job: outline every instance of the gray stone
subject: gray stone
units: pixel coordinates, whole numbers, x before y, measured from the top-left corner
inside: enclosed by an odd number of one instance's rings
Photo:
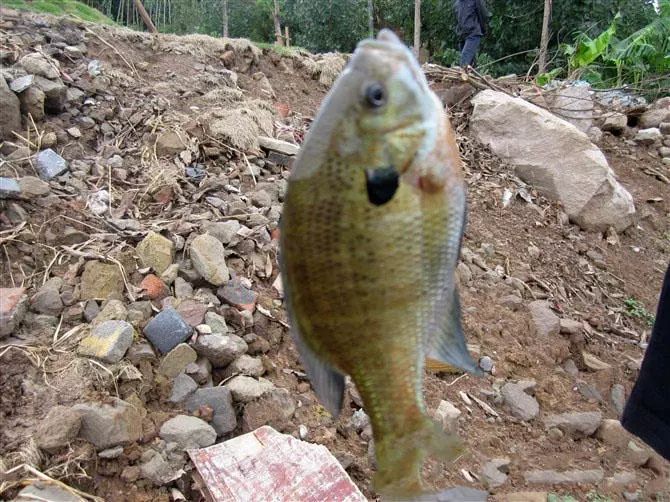
[[[78,348],[79,355],[94,357],[108,363],[117,363],[122,359],[132,343],[135,331],[132,325],[125,321],[113,320],[109,320],[100,324],[93,329],[90,335],[81,341]]]
[[[193,345],[193,347],[199,355],[207,358],[211,363],[214,368],[221,368],[225,367],[240,356],[248,351],[248,347],[245,341],[241,338],[235,335],[229,335],[211,334],[209,335],[199,335]]]
[[[254,377],[259,377],[263,375],[265,371],[262,361],[258,358],[243,354],[228,365],[224,373],[224,378],[237,375],[244,375]]]
[[[619,417],[622,415],[625,407],[626,400],[626,396],[625,387],[620,384],[614,384],[611,389],[611,402],[615,411]]]
[[[50,194],[50,189],[49,184],[38,178],[33,176],[25,176],[18,180],[22,196],[29,198],[41,197]]]
[[[445,400],[441,400],[435,413],[435,418],[442,426],[445,431],[450,434],[456,434],[458,431],[458,420],[461,415],[461,411],[450,402]]]
[[[528,421],[536,418],[539,413],[539,404],[536,399],[525,392],[523,386],[513,383],[507,383],[502,387],[501,392],[504,403],[508,408],[513,416],[524,421]]]
[[[639,118],[638,124],[641,129],[658,128],[662,122],[670,121],[670,109],[666,107],[662,107],[658,108],[654,107],[644,112]]]
[[[551,106],[552,112],[556,115],[572,124],[582,132],[586,132],[591,128],[593,121],[593,112],[594,104],[591,95],[590,85],[572,85],[557,90],[555,93],[550,93],[551,98]]]
[[[489,373],[493,370],[494,364],[492,359],[488,356],[484,356],[479,359],[479,367],[484,371],[488,373]]]
[[[272,204],[272,199],[270,195],[267,191],[263,190],[258,190],[251,193],[251,200],[253,205],[257,207],[262,208],[270,207]]]
[[[82,422],[80,414],[72,409],[64,406],[54,406],[40,423],[34,435],[35,442],[39,448],[48,452],[52,453],[61,448],[66,446],[77,438],[81,427]]]
[[[550,415],[543,420],[547,428],[556,427],[568,434],[578,438],[591,436],[596,432],[602,421],[602,414],[599,412],[569,412],[565,413]]]
[[[540,337],[549,337],[559,334],[560,330],[560,320],[556,314],[552,311],[548,302],[540,300],[537,300],[530,303],[528,306],[532,321],[531,330],[534,335]]]
[[[40,501],[57,502],[82,502],[84,499],[61,487],[43,482],[37,481],[22,489],[13,500],[16,502]]]
[[[9,86],[12,91],[18,94],[24,91],[30,87],[34,82],[34,75],[29,74],[16,78],[12,80]]]
[[[205,315],[205,323],[212,329],[212,333],[225,334],[229,331],[224,317],[212,311],[208,311]]]
[[[223,285],[229,278],[229,272],[224,258],[225,252],[224,248],[221,242],[214,237],[208,234],[201,234],[192,241],[190,249],[190,256],[194,267],[203,278],[212,284],[219,286]]]
[[[153,318],[144,328],[143,333],[158,351],[164,354],[168,352],[181,343],[185,342],[191,335],[192,329],[183,319],[177,311],[171,308],[166,308]]]
[[[663,122],[659,124],[659,129],[662,134],[667,136],[670,135],[670,121],[666,121],[668,122]]]
[[[156,355],[153,348],[150,343],[141,340],[131,345],[126,354],[127,359],[134,365],[139,365],[141,361],[156,361]]]
[[[670,157],[670,147],[664,146],[659,148],[659,155],[661,155],[661,157],[666,158]]]
[[[183,373],[179,373],[175,378],[173,384],[171,395],[169,399],[170,403],[178,404],[182,402],[198,389],[198,384],[189,376]]]
[[[477,94],[472,101],[475,107],[470,122],[470,129],[476,139],[490,147],[501,159],[513,165],[518,176],[549,198],[560,202],[570,219],[585,229],[605,231],[611,225],[619,232],[631,225],[635,211],[632,195],[619,184],[604,155],[590,140],[588,136],[567,122],[521,98],[515,98],[498,91],[486,90]]]
[[[245,310],[252,312],[254,311],[257,298],[258,295],[253,291],[249,289],[238,280],[231,280],[222,287],[217,290],[217,296],[226,303],[238,309]]]
[[[211,362],[207,358],[203,357],[199,357],[194,363],[190,363],[185,369],[185,373],[195,380],[198,384],[202,385],[208,382],[211,377],[212,367]]]
[[[16,138],[12,132],[20,133],[22,129],[21,119],[20,102],[15,93],[10,90],[4,78],[0,77],[0,110],[3,110],[0,114],[0,137],[16,142]]]
[[[115,447],[103,450],[98,453],[98,458],[109,459],[114,459],[119,457],[123,454],[124,448],[120,445]]]
[[[437,502],[487,502],[489,498],[489,493],[486,491],[467,487],[457,486],[440,492],[436,494],[434,500]]]
[[[67,86],[60,80],[49,80],[40,76],[35,76],[35,86],[44,93],[44,108],[46,112],[54,114],[61,113],[64,109],[67,102]]]
[[[506,458],[497,458],[489,461],[483,466],[480,473],[480,477],[487,488],[496,488],[502,485],[507,481],[509,470],[510,459]]]
[[[72,409],[80,413],[83,421],[78,436],[90,442],[100,450],[137,441],[142,437],[142,418],[140,412],[134,407],[125,401],[112,397],[110,403],[95,403],[75,405]]]
[[[649,460],[651,458],[652,452],[651,450],[643,446],[639,446],[634,440],[628,441],[628,443],[625,455],[625,458],[633,464],[637,466],[642,466],[646,464]]]
[[[297,145],[281,140],[264,136],[258,136],[258,142],[261,148],[265,150],[275,151],[281,153],[285,155],[294,156],[298,154],[299,148]]]
[[[568,319],[561,318],[559,322],[560,322],[560,332],[566,334],[578,334],[582,331],[583,327],[581,322],[576,320]]]
[[[609,419],[604,419],[597,431],[596,437],[607,445],[622,449],[626,447],[632,436],[624,429],[619,420]]]
[[[36,312],[44,314],[58,316],[65,308],[60,296],[60,288],[62,287],[63,283],[62,279],[55,277],[45,283],[31,299],[31,309]]]
[[[263,378],[256,379],[251,377],[241,375],[233,378],[224,385],[231,391],[234,401],[245,403],[252,401],[260,397],[264,394],[274,389],[275,387],[273,383]]]
[[[627,126],[627,117],[625,114],[617,112],[610,112],[603,115],[603,120],[601,125],[601,129],[607,132],[611,132],[615,134],[619,134],[623,132]]]
[[[125,321],[127,318],[128,312],[123,302],[116,299],[111,299],[106,302],[101,310],[99,310],[92,322],[92,326],[95,327],[107,321],[113,320],[120,321]]]
[[[290,427],[292,419],[296,410],[296,402],[288,390],[280,388],[275,388],[250,403],[246,404],[242,417],[242,428],[244,432],[250,432],[264,425],[268,425],[280,431],[285,431]]]
[[[18,182],[15,179],[3,177],[0,177],[0,199],[17,198],[21,193],[21,189]]]
[[[650,145],[654,143],[663,139],[663,136],[658,128],[650,128],[646,129],[640,129],[637,133],[635,137],[633,138],[635,142],[645,145]]]
[[[25,115],[30,115],[35,122],[41,121],[45,116],[45,110],[46,94],[39,87],[33,86],[20,93],[18,96],[19,97],[21,113]]]
[[[158,452],[140,466],[140,474],[142,478],[150,480],[155,486],[163,486],[178,478],[182,475],[183,460],[172,461],[168,461],[163,453]]]
[[[598,484],[604,477],[604,471],[601,469],[595,469],[591,470],[572,470],[559,472],[551,470],[535,470],[524,473],[524,477],[527,483],[536,484],[575,484],[579,483],[590,484]]]
[[[36,157],[36,167],[41,178],[46,180],[50,180],[62,174],[68,170],[68,163],[59,155],[56,152],[49,148],[50,149],[43,150],[38,153]]]
[[[229,220],[224,222],[209,222],[204,228],[205,232],[219,240],[223,245],[234,245],[238,243],[241,238],[237,233],[243,226],[236,220]]]
[[[38,75],[51,79],[55,79],[59,78],[60,74],[58,62],[53,59],[36,52],[25,55],[17,63],[24,68],[27,73]]]
[[[151,230],[140,243],[136,246],[136,252],[141,262],[144,267],[150,267],[159,275],[163,273],[174,262],[175,247],[173,242],[165,237]]]
[[[206,422],[196,417],[184,415],[179,415],[167,421],[161,426],[159,436],[165,441],[177,443],[182,450],[195,449],[210,446],[215,443],[217,434],[213,427]]]
[[[233,431],[237,426],[237,418],[230,390],[224,386],[218,386],[198,389],[186,399],[185,406],[189,412],[194,413],[202,407],[207,406],[213,410],[213,415],[211,423],[218,435],[221,436]]]
[[[192,297],[193,293],[193,289],[192,285],[181,277],[177,277],[174,282],[175,297],[179,299],[184,299]]]
[[[587,401],[592,402],[596,402],[600,403],[604,401],[602,395],[598,389],[593,385],[585,381],[581,380],[577,380],[576,384],[579,392]]]
[[[182,373],[188,364],[196,362],[197,356],[197,352],[187,344],[181,343],[164,356],[159,367],[159,372],[169,378],[173,378]]]

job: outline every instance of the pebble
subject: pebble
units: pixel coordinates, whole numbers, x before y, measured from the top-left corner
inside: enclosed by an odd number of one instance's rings
[[[485,372],[489,373],[493,370],[494,364],[492,359],[488,356],[484,356],[479,359],[479,367]]]
[[[275,388],[266,393],[256,400],[246,404],[242,417],[242,428],[244,432],[251,432],[264,425],[268,425],[280,431],[286,431],[290,426],[290,422],[294,415],[296,410],[296,402],[288,390],[280,388]]]
[[[225,260],[225,251],[222,243],[214,237],[208,234],[201,234],[192,241],[190,248],[190,256],[194,267],[203,278],[210,283],[216,286],[220,286],[227,282],[230,276]]]
[[[151,320],[144,328],[143,333],[156,348],[163,354],[167,353],[179,344],[185,342],[191,335],[192,329],[181,317],[177,311],[171,308],[167,308],[162,311]]]
[[[17,502],[30,501],[46,501],[69,502],[81,502],[81,498],[72,494],[72,492],[56,485],[43,483],[37,481],[25,487],[19,492],[14,500]]]
[[[195,449],[210,446],[215,443],[217,434],[213,427],[206,422],[196,417],[184,415],[179,415],[167,421],[161,426],[159,435],[164,441],[177,443],[181,450]]]
[[[610,369],[612,366],[602,361],[593,355],[585,351],[582,351],[582,358],[583,362],[587,369],[594,372],[599,371]]]
[[[63,158],[50,148],[48,148],[39,152],[36,157],[36,167],[40,177],[46,180],[50,180],[62,174],[68,170],[68,164]]]
[[[54,277],[41,286],[37,293],[31,298],[31,309],[36,312],[44,314],[59,316],[65,308],[59,292],[63,284],[62,278]]]
[[[141,361],[156,361],[156,355],[153,348],[150,343],[141,340],[131,345],[127,352],[126,356],[129,361],[135,365],[139,365]]]
[[[255,310],[256,301],[258,295],[254,292],[246,287],[236,279],[228,282],[226,285],[218,289],[217,296],[226,303],[240,309],[252,312]]]
[[[109,320],[100,324],[93,329],[90,335],[81,340],[78,349],[79,354],[85,356],[94,357],[108,363],[117,363],[122,359],[132,343],[135,331],[132,325],[125,321],[113,320]]]
[[[229,220],[224,222],[211,222],[204,227],[206,233],[213,236],[225,245],[234,245],[238,243],[241,237],[238,233],[243,226],[236,220]]]
[[[193,294],[193,289],[192,285],[181,277],[177,277],[174,282],[175,297],[179,299],[185,299],[191,297]]]
[[[552,470],[535,470],[524,473],[524,477],[527,483],[536,484],[575,484],[579,483],[590,484],[595,484],[600,482],[604,477],[604,471],[601,469],[594,469],[592,470],[571,470],[559,472]]]
[[[165,355],[159,366],[159,372],[169,378],[174,378],[185,370],[187,365],[196,361],[197,357],[196,351],[187,344],[183,343],[178,344],[178,345]]]
[[[189,412],[193,413],[205,406],[211,407],[212,413],[211,424],[219,437],[234,430],[237,426],[237,419],[232,397],[231,391],[224,386],[215,386],[217,387],[202,388],[198,389],[186,399],[184,406]]]
[[[601,412],[569,412],[565,413],[549,415],[543,420],[547,428],[555,427],[567,434],[577,438],[590,436],[594,434],[602,422],[602,416]]]
[[[111,398],[109,403],[102,403],[76,404],[72,409],[80,413],[82,422],[79,437],[89,441],[100,450],[137,441],[142,436],[142,418],[139,411],[127,402],[116,398]]]
[[[181,301],[177,306],[176,309],[184,320],[192,327],[198,326],[203,323],[208,306],[201,302],[189,299]]]
[[[123,321],[127,320],[128,312],[123,302],[115,299],[109,299],[103,306],[101,310],[99,310],[92,322],[93,327],[97,326],[107,321],[114,320],[118,320]]]
[[[607,445],[619,448],[625,448],[628,444],[632,436],[624,429],[619,420],[611,419],[605,419],[597,430],[596,437]]]
[[[579,334],[582,330],[582,322],[570,319],[560,318],[560,332],[564,334]]]
[[[265,369],[261,360],[261,359],[244,354],[243,354],[229,364],[224,373],[224,378],[237,375],[244,375],[254,377],[260,377],[265,373]]]
[[[486,488],[496,488],[504,484],[508,479],[510,460],[509,458],[497,458],[489,461],[483,466],[480,472],[480,476]]]
[[[487,502],[489,498],[489,495],[487,491],[466,487],[456,486],[458,487],[453,487],[440,492],[438,502]]]
[[[211,362],[207,358],[203,357],[199,357],[194,363],[190,363],[185,369],[186,374],[193,378],[198,384],[202,385],[207,383],[211,377],[212,367]]]
[[[82,421],[79,413],[68,407],[57,405],[50,409],[46,416],[40,423],[34,435],[35,442],[40,449],[52,453],[66,446],[77,438],[80,430]]]
[[[27,311],[28,300],[25,288],[0,288],[0,339],[9,335],[19,326]]]
[[[225,334],[229,331],[224,317],[215,312],[209,311],[205,315],[204,323],[212,329],[212,333]]]
[[[18,180],[22,196],[29,198],[34,198],[44,196],[50,194],[50,187],[48,183],[34,176],[24,176]]]
[[[552,311],[548,302],[540,300],[532,301],[528,306],[532,320],[531,329],[532,333],[539,337],[549,337],[559,334],[560,330],[560,320],[556,314]]]
[[[27,89],[33,85],[34,81],[34,75],[24,75],[26,76],[19,77],[11,81],[9,87],[14,93],[19,94]]]
[[[123,277],[118,266],[114,264],[109,264],[99,261],[88,261],[85,266],[81,279],[81,300],[117,298],[122,298],[124,287]]]
[[[231,391],[233,399],[236,402],[246,403],[258,398],[275,388],[273,383],[263,378],[256,379],[248,376],[241,375],[233,378],[224,385]]]
[[[105,459],[114,459],[119,457],[123,454],[124,448],[120,445],[115,447],[103,450],[98,453],[98,457]]]
[[[524,421],[528,421],[536,418],[539,413],[539,404],[536,399],[525,392],[523,386],[515,383],[506,383],[501,389],[504,404],[508,407],[512,415]]]
[[[662,140],[663,136],[658,128],[652,127],[653,128],[641,129],[639,130],[633,139],[635,142],[646,145],[650,145],[659,140]]]
[[[236,335],[228,335],[212,334],[210,335],[199,335],[193,345],[193,347],[199,355],[207,358],[211,363],[214,368],[221,368],[225,367],[247,351],[248,347],[245,341]]]
[[[611,389],[611,402],[613,407],[615,411],[619,417],[623,414],[625,406],[626,400],[626,394],[625,387],[620,384],[614,384]]]
[[[140,243],[136,246],[136,252],[141,262],[144,267],[150,267],[159,275],[163,274],[174,261],[175,247],[172,241],[161,235],[151,230]]]
[[[646,464],[649,460],[652,454],[651,450],[643,446],[639,446],[633,439],[628,442],[625,458],[633,464],[637,466],[642,466]]]
[[[458,431],[458,420],[462,412],[449,401],[445,400],[441,400],[436,410],[435,415],[436,420],[440,423],[445,431],[450,434],[456,434]]]
[[[21,194],[21,189],[19,183],[15,179],[4,177],[0,177],[0,199],[15,198],[19,197]]]

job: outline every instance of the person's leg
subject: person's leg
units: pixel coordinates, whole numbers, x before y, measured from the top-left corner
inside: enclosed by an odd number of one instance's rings
[[[481,36],[477,35],[471,35],[465,39],[462,47],[460,63],[461,67],[465,67],[469,65],[473,65],[475,58],[477,52],[481,41]]]

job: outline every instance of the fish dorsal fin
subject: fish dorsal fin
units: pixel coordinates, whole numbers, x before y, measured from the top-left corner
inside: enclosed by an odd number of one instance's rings
[[[428,344],[427,357],[439,361],[452,365],[479,376],[482,372],[472,358],[467,348],[461,322],[460,301],[458,290],[454,287],[449,307],[443,314],[437,313],[435,315],[443,315],[443,318],[438,320],[436,332],[430,337]]]
[[[331,414],[335,419],[339,416],[342,406],[345,387],[345,380],[344,375],[322,360],[304,343],[296,328],[292,328],[291,331],[303,364],[312,386],[318,398],[322,404]]]

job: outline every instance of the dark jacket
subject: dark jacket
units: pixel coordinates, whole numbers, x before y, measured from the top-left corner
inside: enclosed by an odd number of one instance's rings
[[[484,0],[455,0],[454,7],[455,7],[457,22],[457,32],[460,39],[465,39],[471,36],[482,36],[486,34],[488,30],[488,22],[491,15],[486,6]]]
[[[638,378],[626,405],[621,422],[628,431],[636,435],[670,461],[670,401],[668,392],[670,388],[670,265],[665,276],[653,330],[642,364]]]

